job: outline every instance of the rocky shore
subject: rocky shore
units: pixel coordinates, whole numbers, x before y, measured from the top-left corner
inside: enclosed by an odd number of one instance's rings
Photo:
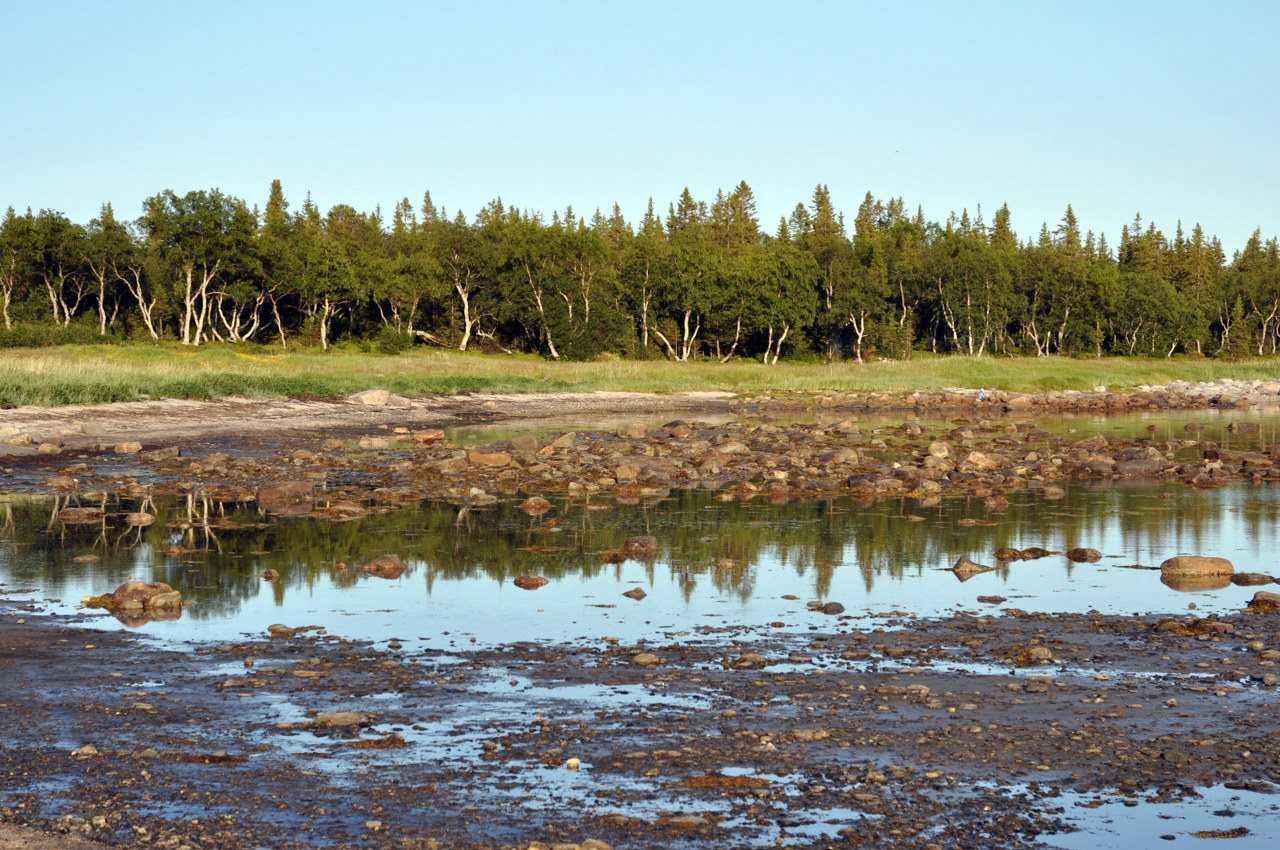
[[[338,629],[293,624],[235,643],[173,647],[134,633],[89,630],[49,612],[32,589],[0,586],[0,704],[9,719],[0,735],[0,846],[529,848],[876,847],[1041,847],[1091,808],[1194,804],[1210,786],[1241,795],[1271,795],[1280,772],[1280,719],[1275,712],[1280,614],[1265,604],[1225,617],[1045,615],[985,600],[984,609],[938,620],[892,611],[870,628],[819,602],[807,633],[783,635],[763,623],[725,623],[627,645],[616,640],[427,649],[406,638],[382,647],[343,638]],[[74,511],[172,493],[255,505],[265,518],[308,515],[341,522],[429,498],[467,506],[512,499],[536,514],[545,495],[639,504],[681,488],[706,488],[723,500],[980,496],[994,518],[1016,489],[1053,501],[1070,481],[1152,478],[1198,487],[1280,481],[1280,453],[1245,416],[1231,417],[1226,440],[1202,440],[1200,416],[1280,402],[1280,384],[1220,383],[1121,394],[952,391],[901,396],[577,399],[498,397],[182,403],[162,422],[157,408],[0,411],[7,489],[54,494]],[[1179,433],[1083,436],[1036,421],[1042,413],[1188,412]],[[445,425],[543,415],[614,415],[616,424],[572,431],[551,427],[490,443],[448,440]],[[1201,811],[1191,828],[1228,837],[1241,826],[1222,812]],[[974,556],[1036,557],[1011,550]],[[852,418],[871,411],[883,425]]]

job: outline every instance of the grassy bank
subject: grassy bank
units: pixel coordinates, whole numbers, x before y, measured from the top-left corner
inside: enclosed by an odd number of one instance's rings
[[[466,392],[535,392],[617,390],[665,393],[702,390],[724,390],[745,395],[792,392],[907,392],[948,387],[980,387],[1031,392],[1064,389],[1088,390],[1099,384],[1119,389],[1178,380],[1205,381],[1221,378],[1272,379],[1280,377],[1280,359],[1250,361],[1026,358],[1018,359],[935,357],[860,365],[847,363],[764,366],[754,362],[722,364],[618,361],[555,363],[531,356],[485,355],[422,348],[400,356],[331,351],[280,352],[274,349],[215,346],[195,349],[178,346],[146,347],[76,346],[53,349],[13,349],[0,352],[0,403],[11,405],[61,405],[158,398],[216,398],[234,395],[261,397],[312,394],[331,396],[378,387],[409,395]]]

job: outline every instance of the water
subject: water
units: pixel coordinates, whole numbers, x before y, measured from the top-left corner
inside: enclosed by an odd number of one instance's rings
[[[1185,593],[1163,585],[1154,566],[1178,553],[1229,557],[1239,571],[1277,573],[1280,487],[1242,484],[1205,492],[1174,484],[1069,486],[1064,499],[1047,500],[1035,491],[1012,492],[1008,511],[989,515],[980,499],[922,500],[901,498],[866,504],[843,498],[811,503],[723,502],[706,491],[685,491],[647,507],[561,500],[541,518],[522,513],[515,498],[481,508],[425,503],[341,523],[311,518],[265,518],[249,506],[176,499],[154,501],[155,525],[141,529],[124,526],[123,513],[139,508],[136,502],[108,501],[104,523],[64,526],[54,515],[66,502],[53,497],[9,495],[0,502],[0,591],[45,610],[70,614],[83,596],[107,593],[127,578],[170,583],[192,603],[177,620],[148,622],[143,628],[173,640],[225,640],[262,632],[270,623],[322,626],[334,634],[377,641],[411,639],[442,645],[639,637],[767,625],[776,632],[834,627],[838,621],[805,607],[812,600],[841,602],[853,618],[896,612],[924,617],[1008,607],[1047,612],[1138,614],[1185,612],[1192,602],[1201,614],[1239,610],[1253,596],[1251,587]],[[1060,555],[1001,566],[991,554],[1003,546],[1061,551],[1078,546],[1098,548],[1105,556],[1098,564],[1073,564]],[[628,537],[651,533],[660,543],[655,561],[604,562]],[[358,565],[385,553],[398,553],[409,568],[395,581],[368,576]],[[961,582],[948,569],[961,554],[998,569]],[[551,583],[535,592],[516,588],[511,579],[528,572],[547,577]],[[122,628],[116,619],[101,613],[90,621],[101,628]],[[998,607],[977,602],[977,596],[1004,596]],[[621,595],[635,587],[648,594],[640,602]],[[270,568],[281,576],[270,583],[259,576]],[[76,563],[77,556],[96,556],[97,563]]]

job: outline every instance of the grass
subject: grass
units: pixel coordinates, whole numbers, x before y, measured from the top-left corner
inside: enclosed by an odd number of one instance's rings
[[[262,347],[99,346],[6,350],[0,353],[0,403],[11,405],[48,405],[83,404],[167,397],[209,399],[229,396],[270,397],[306,394],[334,396],[377,387],[408,395],[467,392],[489,393],[622,391],[667,392],[719,390],[744,395],[793,393],[870,392],[901,393],[955,387],[1000,389],[1009,391],[1088,390],[1099,384],[1120,390],[1178,380],[1207,381],[1219,378],[1274,379],[1280,375],[1280,360],[1264,359],[1235,362],[1199,359],[1150,360],[1131,358],[1100,359],[923,357],[861,365],[847,362],[764,366],[755,361],[729,363],[602,360],[584,363],[556,363],[532,356],[479,354],[421,348],[400,356],[312,350],[287,351]]]

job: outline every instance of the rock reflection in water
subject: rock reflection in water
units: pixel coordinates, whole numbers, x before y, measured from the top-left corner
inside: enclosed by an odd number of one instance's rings
[[[633,507],[606,500],[549,499],[550,507],[531,515],[522,496],[466,508],[433,502],[371,507],[369,515],[339,523],[325,517],[329,504],[318,498],[311,514],[292,519],[260,513],[250,504],[199,497],[147,500],[152,525],[130,524],[142,501],[110,495],[82,505],[65,497],[5,496],[0,582],[40,586],[47,594],[75,600],[130,579],[168,582],[193,603],[179,624],[164,624],[172,633],[239,634],[282,620],[314,621],[349,614],[341,628],[352,636],[465,631],[492,638],[631,633],[705,625],[711,616],[746,625],[780,621],[803,629],[812,599],[843,603],[851,616],[892,608],[926,616],[974,606],[977,596],[1003,595],[1011,606],[1041,611],[1170,611],[1185,608],[1179,592],[1205,593],[1200,608],[1240,609],[1247,601],[1247,592],[1223,580],[1207,584],[1159,583],[1148,570],[1120,569],[1119,565],[1154,565],[1182,552],[1228,557],[1240,571],[1274,572],[1279,500],[1275,487],[1241,485],[1206,491],[1172,485],[1073,487],[1052,501],[1033,488],[1010,493],[1010,505],[993,521],[981,497],[928,500],[904,496],[870,503],[838,498],[775,505],[763,499],[723,501],[712,491],[675,491],[667,499]],[[1057,553],[1080,547],[1096,548],[1103,555],[1097,563],[1072,563],[1061,555],[1009,562],[994,559],[1000,549]],[[962,584],[940,574],[961,557],[998,565]],[[404,568],[377,581],[355,566],[394,553]],[[543,576],[551,583],[535,595],[503,593],[521,575]],[[98,522],[69,525],[58,514],[79,506],[103,511]],[[617,607],[621,593],[640,585],[648,593],[643,602]],[[626,549],[636,539],[652,545],[641,558]]]

